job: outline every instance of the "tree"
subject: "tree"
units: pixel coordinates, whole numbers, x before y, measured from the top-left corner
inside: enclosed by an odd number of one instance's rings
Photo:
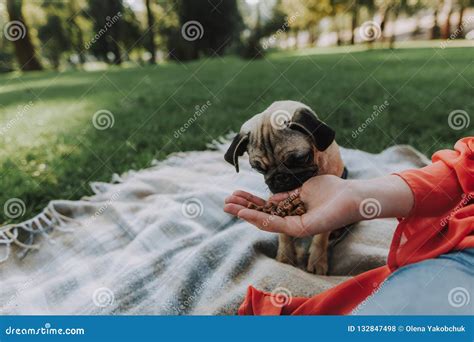
[[[338,16],[341,14],[345,13],[347,10],[347,2],[344,0],[331,0],[330,3],[330,11],[329,15],[332,17],[332,21],[334,29],[337,35],[337,44],[338,46],[342,45],[342,41],[340,32],[341,30],[340,26],[338,22]]]
[[[45,23],[38,28],[38,36],[42,43],[41,49],[42,51],[42,55],[48,59],[53,68],[57,70],[59,67],[62,55],[71,49],[71,40],[70,33],[66,27],[66,22],[69,13],[67,7],[64,3],[58,3],[53,0],[43,0],[41,7],[44,11],[46,15]]]
[[[58,69],[60,64],[60,60],[63,53],[69,50],[71,46],[69,38],[62,19],[59,14],[48,14],[46,24],[38,29],[38,35],[43,43],[42,48],[45,57],[47,57],[54,69]]]
[[[282,0],[277,0],[272,9],[270,18],[261,25],[261,33],[262,37],[270,36],[270,35],[274,34],[283,28],[284,28],[285,23],[288,19],[286,12],[285,14],[285,9],[282,4]]]
[[[458,2],[459,12],[459,16],[456,31],[457,35],[456,36],[457,39],[461,39],[465,37],[465,27],[463,22],[464,18],[464,14],[467,7],[474,6],[474,1],[472,0],[459,0]]]
[[[144,46],[143,41],[146,37],[142,32],[139,21],[135,13],[131,8],[127,6],[123,8],[123,13],[121,19],[121,30],[120,34],[118,38],[118,42],[123,51],[122,56],[123,60],[129,59],[130,53],[134,50],[140,50],[141,51]]]
[[[124,8],[122,0],[88,0],[89,8],[88,12],[93,18],[94,26],[93,24],[94,37],[97,37],[91,45],[91,50],[96,57],[104,61],[113,63],[118,65],[122,63],[122,57],[119,45],[122,23],[121,17],[123,16]]]
[[[145,3],[147,15],[147,29],[146,34],[147,38],[147,42],[145,46],[151,55],[150,61],[151,65],[156,63],[156,47],[155,43],[154,22],[154,16],[151,7],[151,0],[145,0]]]
[[[182,61],[196,59],[202,54],[207,56],[222,55],[231,44],[238,41],[240,32],[243,28],[242,21],[237,5],[237,0],[195,0],[191,1],[183,0],[175,0],[174,3],[179,22],[179,26],[168,31],[168,48],[170,57]]]
[[[396,23],[398,19],[401,8],[403,7],[406,2],[406,0],[401,1],[402,4],[398,4],[394,5],[393,10],[394,8],[394,14],[392,30],[389,40],[389,48],[393,50],[395,42],[396,38],[396,30],[395,32],[396,27]],[[415,32],[416,30],[418,28],[415,28]]]
[[[444,2],[445,1],[441,0],[439,6],[437,1],[435,1],[434,6],[433,21],[434,19],[433,25],[431,31],[431,39],[439,39],[441,34],[441,31],[440,26],[438,20],[438,15],[440,6],[442,8],[444,4]]]
[[[11,32],[16,36],[12,39],[15,49],[15,54],[21,70],[25,71],[42,70],[42,66],[36,55],[35,50],[29,32],[28,26],[25,21],[22,14],[22,0],[7,0],[7,9],[10,21],[9,29],[16,30]]]
[[[357,27],[358,21],[358,15],[359,5],[358,1],[360,0],[353,0],[353,2],[351,8],[351,35],[350,44],[353,45],[354,45],[355,41],[355,32]]]
[[[254,26],[248,38],[242,42],[242,46],[240,48],[240,54],[243,58],[250,59],[262,58],[264,54],[264,49],[260,43],[261,38],[263,37],[262,32],[263,32],[261,20],[261,12],[260,5],[258,2],[256,5],[256,21]]]
[[[68,6],[69,14],[69,18],[68,20],[70,24],[68,27],[68,32],[71,39],[71,43],[78,57],[79,61],[81,65],[85,63],[84,44],[84,37],[83,30],[80,25],[78,20],[81,16],[81,12],[83,12],[79,10],[78,0],[71,0],[67,2]]]
[[[310,45],[315,45],[317,38],[317,28],[321,19],[327,16],[331,13],[331,0],[282,0],[282,7],[288,18],[293,17],[295,18],[290,27],[291,31],[308,31],[309,37]]]
[[[386,28],[390,13],[393,7],[398,6],[391,0],[387,1],[384,1],[381,5],[382,13],[380,25],[382,41],[386,36]]]
[[[451,34],[451,29],[450,24],[451,18],[453,11],[452,0],[446,3],[448,9],[444,25],[442,32],[442,38],[445,39],[449,39],[449,38]]]

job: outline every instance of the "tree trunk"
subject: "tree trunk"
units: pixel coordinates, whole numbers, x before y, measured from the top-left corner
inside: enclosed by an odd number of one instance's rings
[[[451,18],[453,10],[452,11],[452,7],[450,7],[444,26],[443,33],[443,38],[445,39],[449,39],[451,34],[450,25]]]
[[[148,41],[146,45],[148,51],[150,52],[151,56],[150,60],[150,64],[155,64],[156,62],[156,48],[155,44],[154,23],[154,17],[151,8],[150,0],[145,0],[146,9],[147,15],[147,39]]]
[[[82,31],[78,24],[75,21],[75,19],[72,19],[72,25],[76,27],[78,37],[78,41],[75,48],[79,58],[79,65],[83,65],[86,61],[84,53],[84,40]]]
[[[389,42],[389,48],[392,49],[394,48],[394,44],[396,39],[396,31],[395,33],[396,26],[396,22],[397,22],[400,10],[400,6],[396,6],[394,10],[394,16],[393,20],[392,31]]]
[[[15,54],[21,70],[25,71],[42,70],[42,66],[36,56],[34,48],[30,38],[29,31],[22,14],[22,0],[7,0],[7,10],[9,15],[11,32],[9,41],[10,39],[13,43],[15,48]]]
[[[457,32],[456,39],[460,39],[464,38],[464,31],[463,20],[464,16],[465,8],[464,6],[461,6],[459,14],[459,18],[456,32]]]
[[[116,40],[114,39],[112,39],[109,44],[110,50],[112,52],[114,56],[113,60],[113,64],[117,65],[121,65],[122,61],[122,56],[120,50],[120,48]]]
[[[415,28],[411,33],[410,35],[411,39],[416,39],[417,36],[420,32],[420,20],[418,15],[416,15],[415,18],[416,19],[415,24]]]
[[[51,57],[51,62],[54,70],[57,71],[59,70],[60,62],[60,57],[59,55],[55,55]]]
[[[381,40],[384,41],[385,41],[386,34],[385,36],[386,30],[386,25],[391,7],[390,5],[387,5],[384,10],[382,15],[382,19],[380,24],[381,32]]]
[[[317,33],[317,27],[315,24],[315,26],[310,28],[309,31],[309,43],[310,47],[314,47],[316,45],[318,36]]]
[[[337,41],[337,46],[341,46],[342,44],[341,33],[339,29],[339,28],[336,29]]]
[[[355,31],[357,27],[358,6],[358,2],[359,1],[355,0],[352,7],[352,12],[351,31],[351,37],[350,44],[353,45],[354,45],[355,41]]]
[[[440,37],[440,27],[438,21],[438,7],[436,7],[434,13],[434,23],[431,32],[431,39],[439,39]],[[444,1],[440,4],[441,7],[444,2]]]
[[[68,7],[70,15],[71,29],[67,30],[72,34],[70,35],[77,34],[77,41],[73,41],[73,46],[75,51],[78,56],[79,60],[79,65],[83,65],[85,62],[85,56],[83,51],[85,47],[84,42],[83,33],[79,25],[76,20],[76,16],[78,12],[77,6],[75,0],[71,0]]]

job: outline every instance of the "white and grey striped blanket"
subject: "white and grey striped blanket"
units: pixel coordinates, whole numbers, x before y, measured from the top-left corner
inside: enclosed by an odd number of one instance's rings
[[[116,177],[112,183],[91,183],[96,195],[77,201],[54,200],[36,220],[0,230],[0,259],[6,259],[0,266],[0,314],[234,314],[244,297],[248,284],[269,291],[276,288],[284,289],[294,296],[311,296],[340,282],[350,276],[384,264],[395,224],[394,220],[376,220],[359,224],[331,252],[329,277],[316,276],[274,260],[277,247],[277,236],[261,231],[224,213],[222,209],[224,198],[235,189],[246,189],[266,197],[265,188],[261,175],[252,172],[244,158],[241,162],[241,171],[238,175],[223,159],[224,144],[214,144],[214,150],[176,154],[150,168]],[[375,155],[355,150],[342,149],[343,157],[349,170],[349,178],[368,178],[404,169],[423,166],[429,161],[423,156],[408,146],[395,146]],[[39,248],[30,250],[25,256],[24,248],[15,244],[15,235],[20,232],[34,236]]]

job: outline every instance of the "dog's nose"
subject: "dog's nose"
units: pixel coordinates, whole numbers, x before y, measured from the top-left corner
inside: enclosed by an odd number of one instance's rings
[[[282,174],[276,174],[274,177],[275,184],[276,183],[283,184],[288,182],[291,178],[291,175],[287,174],[280,173]]]
[[[267,180],[267,184],[272,192],[275,193],[293,190],[301,184],[295,176],[291,174],[287,173],[279,173],[274,175],[274,176]]]
[[[280,172],[275,174],[270,178],[266,180],[267,185],[268,185],[271,192],[276,193],[294,190],[296,188],[300,186],[308,179],[314,175],[314,171],[307,171],[305,172],[296,173],[284,172]]]

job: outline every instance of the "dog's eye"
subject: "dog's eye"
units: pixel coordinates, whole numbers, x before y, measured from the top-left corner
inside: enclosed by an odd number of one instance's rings
[[[266,173],[267,170],[266,169],[260,162],[255,162],[250,166],[253,166],[251,167],[257,171],[257,172],[262,173]]]
[[[308,154],[296,156],[294,155],[289,156],[286,161],[285,164],[290,165],[304,165],[309,163],[312,159],[312,153],[306,153]]]
[[[306,163],[304,164],[311,162],[313,158],[313,154],[311,152],[307,154],[303,157],[302,156],[303,163]]]

